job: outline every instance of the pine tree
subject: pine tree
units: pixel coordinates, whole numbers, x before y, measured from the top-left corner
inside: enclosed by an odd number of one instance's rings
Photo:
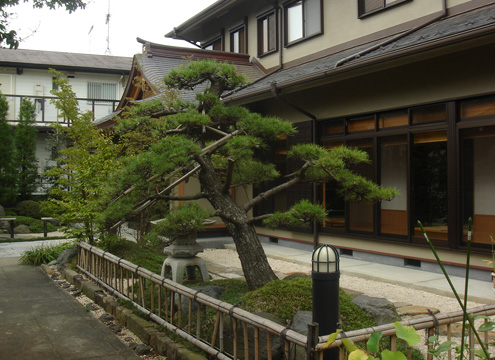
[[[14,136],[13,127],[7,123],[7,119],[8,105],[7,100],[4,95],[0,92],[0,172],[0,205],[13,205],[16,199],[16,173],[13,156],[14,144]]]
[[[38,162],[36,156],[36,145],[37,131],[35,127],[36,109],[34,104],[27,98],[23,98],[21,102],[19,113],[19,122],[15,130],[15,153],[14,157],[17,170],[17,189],[19,200],[27,200],[36,189],[38,176]]]
[[[127,199],[132,193],[152,184],[156,184],[156,191],[136,203],[131,213],[137,214],[159,200],[187,202],[198,200],[209,203],[215,215],[221,218],[234,241],[248,286],[253,290],[277,278],[270,266],[256,233],[255,221],[266,219],[265,226],[276,227],[286,223],[294,226],[323,221],[326,212],[321,205],[302,201],[284,213],[268,214],[257,218],[252,216],[252,208],[265,199],[302,182],[324,183],[333,180],[338,181],[347,199],[358,200],[379,201],[393,197],[396,190],[382,188],[352,171],[352,164],[369,161],[365,152],[343,147],[329,150],[313,144],[296,145],[289,150],[288,155],[293,161],[302,164],[299,170],[282,178],[273,163],[260,151],[284,135],[294,135],[296,131],[292,124],[279,119],[254,113],[241,106],[227,106],[219,100],[223,92],[234,89],[244,84],[246,79],[236,72],[233,65],[211,61],[193,61],[176,70],[172,70],[164,80],[167,86],[181,90],[191,90],[200,84],[206,85],[205,91],[197,96],[195,103],[183,102],[160,104],[155,100],[138,104],[125,115],[117,130],[121,139],[134,140],[133,149],[141,145],[140,152],[128,159],[119,170],[120,186],[116,186],[114,196],[109,207],[111,216],[115,214],[115,209],[129,209]],[[269,182],[277,178],[281,179],[278,185],[241,204],[232,197],[231,188]],[[174,187],[195,175],[201,187],[199,193],[183,196],[174,191]],[[139,139],[153,140],[145,142]]]

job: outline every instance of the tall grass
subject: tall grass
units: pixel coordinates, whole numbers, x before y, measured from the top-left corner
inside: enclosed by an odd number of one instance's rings
[[[73,248],[76,246],[73,242],[65,243],[53,246],[54,245],[42,245],[25,251],[22,255],[19,261],[23,264],[30,265],[38,266],[42,264],[46,264],[52,261],[57,259],[61,252],[66,249]]]

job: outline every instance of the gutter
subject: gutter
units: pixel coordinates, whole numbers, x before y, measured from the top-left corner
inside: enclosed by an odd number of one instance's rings
[[[181,36],[178,31],[176,27],[174,27],[172,32],[173,34],[172,38],[174,39],[178,39],[182,40],[199,48],[203,48],[195,42],[186,38]],[[169,37],[170,38],[171,36],[164,35],[165,37]]]
[[[279,84],[279,88],[284,88],[301,85],[327,77],[351,71],[377,64],[381,62],[393,60],[397,58],[402,58],[409,55],[418,53],[418,49],[423,51],[427,51],[431,49],[432,42],[428,43],[402,49],[392,53],[367,59],[349,66],[343,67],[341,66],[320,72],[281,86]],[[446,46],[469,40],[469,39],[487,35],[493,35],[495,29],[493,25],[481,29],[473,30],[461,37],[453,37],[447,38],[434,42],[435,49],[441,46]],[[222,99],[226,103],[238,101],[255,96],[262,96],[270,93],[265,87],[264,89],[244,94],[243,97]]]
[[[389,44],[416,31],[421,29],[437,21],[442,19],[447,16],[447,11],[446,0],[442,0],[442,10],[441,14],[426,22],[425,23],[412,28],[404,32],[375,45],[372,46],[340,60],[335,64],[334,69],[350,61],[358,58],[366,54]]]

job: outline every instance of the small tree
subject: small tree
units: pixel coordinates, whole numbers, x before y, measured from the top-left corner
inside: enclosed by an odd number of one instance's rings
[[[170,72],[164,81],[167,86],[182,90],[190,90],[201,84],[206,85],[204,92],[198,95],[195,103],[175,102],[159,106],[154,114],[146,103],[138,105],[120,127],[121,135],[142,130],[141,123],[154,124],[147,132],[157,140],[133,157],[132,166],[121,170],[121,185],[115,193],[111,208],[118,208],[120,203],[135,187],[126,185],[159,181],[155,193],[139,201],[132,211],[141,211],[159,199],[174,201],[206,200],[225,224],[235,243],[248,286],[253,290],[277,278],[269,264],[255,230],[254,223],[261,218],[253,218],[250,214],[253,207],[265,199],[302,182],[313,182],[322,183],[333,179],[338,182],[349,199],[377,201],[394,197],[394,189],[384,189],[353,172],[351,168],[353,164],[368,160],[366,153],[355,149],[341,148],[330,150],[311,144],[299,145],[292,148],[288,154],[294,161],[300,161],[302,165],[300,169],[284,178],[280,184],[256,196],[244,204],[238,204],[229,192],[232,187],[268,182],[281,176],[274,166],[259,150],[268,147],[269,142],[279,139],[283,135],[292,135],[296,133],[292,125],[277,118],[259,115],[239,106],[226,107],[220,100],[222,93],[247,83],[245,77],[237,73],[234,66],[213,61],[194,61]],[[282,223],[301,224],[322,220],[326,213],[321,206],[304,201],[283,214],[278,214],[270,225],[276,226]],[[175,186],[191,177],[196,175],[202,188],[199,193],[182,197],[173,190]]]
[[[0,46],[4,47],[5,44],[10,48],[18,48],[20,40],[15,30],[8,30],[9,25],[8,20],[13,14],[9,11],[11,7],[18,5],[21,0],[4,0],[0,2]],[[86,2],[79,0],[33,0],[33,8],[41,8],[46,7],[50,9],[53,9],[64,6],[66,11],[72,12],[79,8],[85,9]]]
[[[15,130],[15,164],[17,168],[17,191],[19,196],[19,200],[27,200],[36,189],[37,185],[38,171],[38,162],[36,156],[36,143],[37,131],[34,125],[36,116],[35,112],[36,110],[35,105],[27,98],[23,98],[19,110],[19,122]]]
[[[68,147],[60,151],[61,155],[60,161],[62,165],[48,170],[45,175],[54,177],[56,185],[51,190],[52,197],[44,205],[57,213],[65,224],[82,223],[82,227],[72,227],[70,231],[72,235],[80,239],[87,239],[90,243],[94,243],[97,219],[100,213],[99,202],[100,194],[109,173],[115,170],[118,165],[117,157],[118,147],[106,136],[100,131],[95,128],[92,122],[92,115],[89,111],[80,115],[75,96],[67,79],[62,79],[60,73],[55,72],[56,78],[55,82],[59,85],[60,90],[51,91],[57,98],[55,104],[64,118],[70,122],[70,127],[63,128],[68,140]],[[58,124],[58,132],[63,130]]]
[[[7,100],[4,95],[0,92],[0,169],[0,204],[7,205],[11,205],[15,203],[16,197],[16,170],[13,157],[14,151],[14,136],[13,127],[7,123],[7,119],[8,105]]]

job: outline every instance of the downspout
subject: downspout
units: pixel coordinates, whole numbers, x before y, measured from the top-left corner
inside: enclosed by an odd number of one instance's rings
[[[442,13],[438,16],[430,20],[425,23],[408,30],[382,42],[360,51],[354,54],[344,58],[340,60],[335,64],[334,69],[350,61],[358,58],[372,51],[376,50],[412,33],[425,27],[447,16],[447,9],[446,0],[442,0]]]
[[[312,143],[315,144],[317,143],[317,117],[307,111],[288,101],[280,96],[282,90],[278,88],[275,81],[270,84],[271,92],[276,99],[288,105],[294,109],[298,112],[308,117],[312,120]],[[319,227],[316,221],[313,224],[313,248],[316,249],[319,244]],[[317,204],[317,187],[316,183],[313,183],[313,204]]]
[[[199,48],[201,48],[202,47],[195,42],[191,40],[185,38],[180,35],[179,34],[176,27],[174,27],[173,30],[174,34],[174,38],[176,38],[187,42]]]

